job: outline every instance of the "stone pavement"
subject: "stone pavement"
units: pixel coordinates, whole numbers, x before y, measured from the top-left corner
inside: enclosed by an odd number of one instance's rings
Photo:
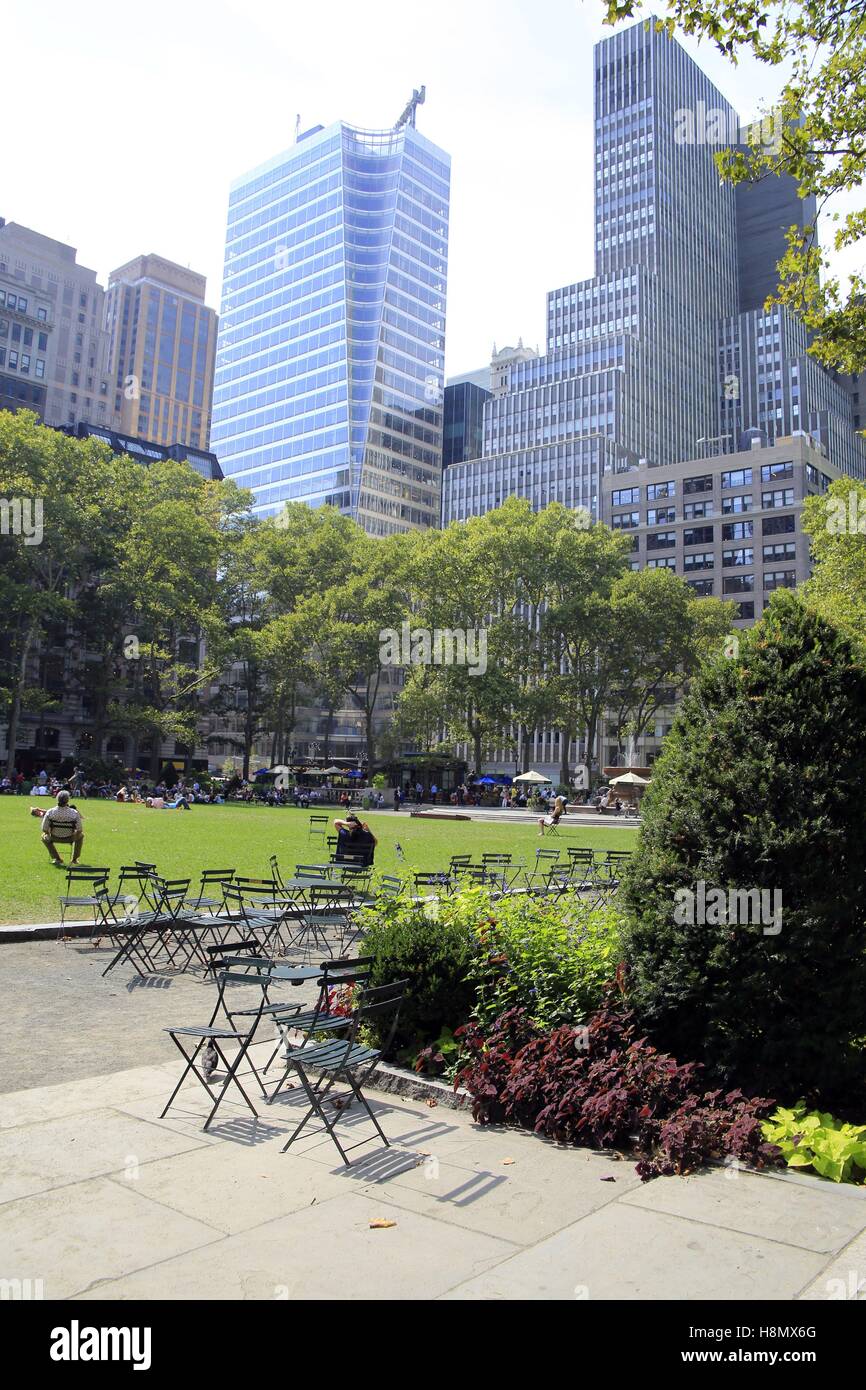
[[[165,1121],[157,1117],[179,1073],[173,1060],[0,1095],[0,1280],[42,1279],[45,1299],[317,1299],[581,1300],[628,1299],[737,1300],[848,1297],[866,1278],[866,1208],[862,1191],[795,1176],[766,1176],[718,1169],[687,1179],[660,1179],[642,1186],[630,1161],[556,1146],[533,1135],[475,1126],[467,1113],[408,1099],[370,1096],[393,1147],[370,1144],[355,1150],[347,1169],[326,1135],[306,1134],[286,1155],[279,1150],[299,1114],[300,1094],[294,1089],[255,1119],[240,1105],[222,1109],[208,1135],[201,1132],[205,1092],[191,1081]],[[339,1120],[347,1141],[374,1135],[367,1117],[355,1106]],[[383,1219],[396,1224],[377,1230],[370,1223]],[[45,1015],[33,1025],[56,1027]]]

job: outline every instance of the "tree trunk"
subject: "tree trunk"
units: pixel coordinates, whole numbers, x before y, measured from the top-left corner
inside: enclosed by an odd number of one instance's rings
[[[366,749],[367,757],[368,781],[372,776],[375,769],[375,737],[373,723],[373,706],[369,705],[365,710]]]
[[[531,748],[531,741],[530,734],[532,732],[526,725],[522,725],[522,760],[521,773],[525,773],[530,770]]]
[[[478,777],[482,776],[482,734],[480,722],[472,727],[474,765],[474,775]]]
[[[329,702],[327,713],[326,724],[324,738],[324,760],[327,766],[330,762],[330,748],[334,714],[334,702]]]
[[[561,756],[560,779],[561,783],[566,786],[570,785],[570,752],[574,729],[563,729],[561,733]]]
[[[26,676],[26,670],[27,662],[36,631],[35,626],[31,625],[28,631],[23,645],[18,672],[15,682],[7,730],[7,758],[6,775],[11,777],[15,769],[15,749],[17,741],[21,709],[21,694]]]

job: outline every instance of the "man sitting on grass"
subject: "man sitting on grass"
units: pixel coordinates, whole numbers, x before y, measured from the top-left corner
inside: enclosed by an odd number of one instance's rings
[[[55,863],[62,864],[62,860],[56,848],[56,842],[70,841],[73,847],[71,864],[76,864],[79,860],[84,838],[83,820],[78,810],[69,805],[69,792],[64,789],[57,793],[56,806],[47,810],[41,818],[41,836],[43,844],[47,847],[50,856]]]
[[[377,841],[366,822],[361,822],[355,813],[350,813],[345,820],[335,819],[334,826],[338,833],[338,842],[336,850],[336,860],[367,866],[372,865]]]

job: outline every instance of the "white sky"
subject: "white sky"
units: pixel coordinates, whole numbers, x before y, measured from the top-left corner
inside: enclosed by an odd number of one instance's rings
[[[341,119],[373,129],[393,125],[416,86],[427,84],[427,102],[418,112],[418,128],[452,156],[452,180],[446,375],[485,365],[493,342],[544,345],[545,291],[592,274],[592,44],[605,34],[602,0],[270,0],[146,0],[140,7],[109,0],[13,0],[3,19],[2,80],[6,126],[0,182],[0,215],[77,246],[79,262],[96,270],[103,285],[110,270],[141,253],[155,252],[208,275],[207,301],[218,309],[229,181],[292,144],[297,112],[303,129]],[[776,97],[770,69],[749,61],[734,68],[707,46],[686,45],[745,120],[754,117]]]

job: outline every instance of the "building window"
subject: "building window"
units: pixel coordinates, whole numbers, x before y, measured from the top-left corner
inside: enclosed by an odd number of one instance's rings
[[[639,488],[631,488],[612,492],[612,507],[632,505],[639,502]]]
[[[683,516],[684,520],[697,520],[712,515],[713,509],[713,505],[711,500],[705,500],[703,501],[684,503],[683,510]]]
[[[663,507],[661,508],[650,508],[647,512],[647,524],[651,526],[656,526],[665,525],[675,521],[675,507]]]
[[[751,510],[753,505],[753,498],[752,494],[740,494],[722,498],[722,512],[727,515],[741,513],[741,512]]]
[[[647,550],[671,548],[675,546],[676,542],[676,533],[667,531],[648,534],[646,542]]]
[[[796,547],[794,542],[784,542],[784,543],[764,545],[762,558],[765,563],[770,562],[795,559],[796,553]]]
[[[705,597],[712,596],[714,589],[714,581],[711,579],[700,579],[686,581],[689,587],[697,597]]]
[[[612,529],[626,529],[636,527],[640,524],[640,515],[638,511],[626,513],[621,513],[613,516],[611,523]]]
[[[793,515],[781,517],[762,518],[762,535],[768,535],[793,533],[795,529],[795,519]]]
[[[794,492],[792,488],[786,488],[762,493],[762,507],[766,509],[792,506],[794,503]]]
[[[647,500],[650,501],[675,497],[675,481],[671,481],[655,484],[647,485]]]
[[[763,465],[761,469],[761,478],[762,482],[771,482],[787,478],[793,478],[793,462],[788,461]]]
[[[35,366],[35,376],[38,378],[44,378],[45,370],[45,361],[42,359],[37,359]]]
[[[754,619],[755,614],[754,601],[745,601],[737,604],[737,615],[740,620]]]
[[[754,525],[753,521],[740,521],[742,522],[728,523],[724,524],[722,528],[722,540],[737,540],[748,539],[753,536],[754,529]]]
[[[684,572],[699,570],[708,570],[714,568],[714,556],[712,552],[694,552],[684,556],[683,565]]]
[[[726,471],[722,472],[721,477],[721,485],[723,489],[739,487],[751,485],[752,481],[752,468],[745,468],[745,469]]]
[[[740,575],[725,576],[723,579],[723,594],[733,594],[750,592],[754,592],[754,574]]]
[[[683,542],[685,546],[712,543],[714,539],[714,529],[711,525],[702,527],[688,528],[683,531]]]
[[[647,562],[647,568],[654,569],[667,569],[676,570],[676,557],[665,556],[649,559]]]
[[[764,582],[763,586],[765,591],[770,591],[780,588],[796,588],[796,571],[791,569],[772,571],[765,571],[763,578]]]
[[[703,475],[685,479],[683,483],[683,494],[685,495],[712,492],[712,475]]]

